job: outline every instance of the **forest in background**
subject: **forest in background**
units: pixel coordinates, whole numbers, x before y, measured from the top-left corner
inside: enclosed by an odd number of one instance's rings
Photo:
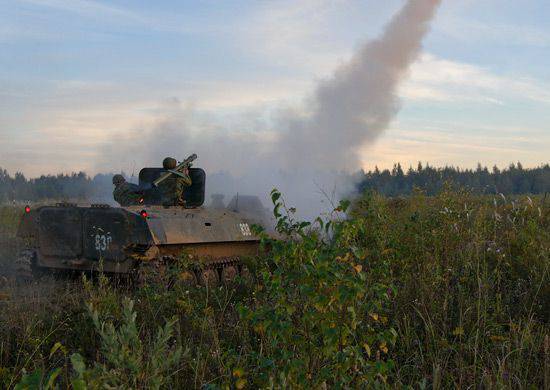
[[[415,170],[411,166],[405,173],[399,163],[394,165],[393,169],[381,171],[377,168],[366,173],[362,173],[363,177],[359,180],[358,188],[362,193],[366,190],[374,190],[379,193],[388,196],[410,195],[416,187],[423,190],[429,195],[434,195],[440,192],[446,183],[451,183],[461,188],[467,189],[477,194],[543,194],[550,191],[550,165],[546,164],[535,168],[524,168],[519,161],[517,164],[511,164],[506,168],[502,170],[495,166],[491,170],[478,164],[477,169],[462,169],[455,167],[434,168],[428,165],[424,167],[420,162]]]
[[[103,197],[112,190],[112,178],[113,174],[97,174],[93,178],[89,176],[84,172],[67,174],[47,175],[29,179],[19,172],[12,176],[7,170],[0,168],[0,204],[15,201],[38,201],[52,199],[60,200],[65,199],[99,199]]]
[[[550,165],[546,164],[535,168],[524,168],[519,162],[501,170],[496,166],[491,169],[480,165],[475,169],[462,169],[454,167],[435,168],[421,163],[415,168],[410,167],[406,172],[398,162],[392,169],[381,170],[377,168],[367,172],[361,171],[349,176],[354,181],[360,194],[366,190],[373,190],[383,195],[392,197],[411,194],[415,188],[423,189],[429,196],[438,193],[447,182],[479,194],[543,194],[550,191]],[[98,174],[92,177],[83,172],[68,174],[46,175],[29,179],[21,173],[17,173],[13,176],[5,169],[0,168],[0,204],[15,201],[38,201],[52,199],[63,199],[100,200],[110,198],[112,174]]]

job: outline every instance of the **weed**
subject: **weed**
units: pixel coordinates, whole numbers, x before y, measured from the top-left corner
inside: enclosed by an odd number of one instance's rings
[[[448,187],[435,197],[416,191],[408,198],[387,198],[368,192],[352,203],[341,203],[329,218],[319,218],[312,224],[297,220],[294,211],[276,190],[272,194],[279,237],[275,239],[259,231],[268,252],[257,258],[246,260],[253,276],[232,286],[189,288],[188,284],[157,281],[136,289],[116,285],[104,276],[81,282],[46,278],[23,288],[10,282],[0,287],[0,387],[60,386],[77,388],[84,383],[91,389],[102,384],[123,387],[228,388],[263,387],[362,387],[457,388],[470,387],[509,388],[547,388],[549,384],[550,290],[550,203],[536,197],[481,196]],[[13,238],[18,212],[5,210],[0,213],[7,239]],[[168,273],[175,276],[185,269],[184,261]]]

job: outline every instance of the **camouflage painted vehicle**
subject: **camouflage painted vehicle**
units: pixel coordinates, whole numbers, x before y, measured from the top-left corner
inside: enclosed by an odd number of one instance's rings
[[[202,207],[204,202],[206,174],[201,168],[190,168],[189,172],[193,184],[185,189],[186,206],[163,206],[157,188],[150,185],[167,171],[162,168],[143,168],[139,174],[140,188],[148,188],[138,205],[126,207],[113,207],[104,204],[80,205],[65,203],[31,209],[27,206],[19,226],[18,237],[25,243],[17,261],[16,267],[20,278],[29,280],[38,271],[55,270],[95,271],[101,267],[104,272],[142,277],[151,273],[162,272],[166,265],[185,253],[196,259],[196,263],[185,276],[190,281],[212,285],[235,278],[239,274],[246,274],[247,270],[240,258],[258,255],[259,239],[251,230],[251,221],[242,214],[228,209],[210,209]]]

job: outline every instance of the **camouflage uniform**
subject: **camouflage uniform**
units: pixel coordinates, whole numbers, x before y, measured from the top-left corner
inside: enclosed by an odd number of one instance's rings
[[[175,205],[184,206],[185,204],[184,193],[185,187],[190,186],[192,183],[190,176],[185,172],[178,172],[185,176],[184,177],[173,174],[161,183],[159,184],[159,188],[162,198],[162,204],[166,206],[171,206]],[[177,165],[177,161],[172,158],[168,157],[164,159],[163,164],[164,169],[175,169]]]
[[[127,182],[122,175],[115,175],[113,178],[113,183],[115,186],[113,193],[114,200],[124,207],[127,206],[140,204],[141,195],[138,193],[139,188],[137,185]]]

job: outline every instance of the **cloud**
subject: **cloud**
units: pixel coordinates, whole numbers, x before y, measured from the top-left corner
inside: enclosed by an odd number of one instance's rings
[[[142,23],[147,21],[147,20],[135,13],[126,9],[106,5],[96,1],[86,0],[19,0],[19,2],[47,8],[51,8],[78,14],[83,16],[92,17],[99,17],[122,21],[130,21]]]
[[[536,26],[505,23],[490,21],[482,22],[471,18],[467,19],[464,18],[460,19],[452,16],[445,18],[445,23],[440,23],[438,30],[444,33],[449,37],[458,42],[474,42],[478,43],[483,42],[508,46],[528,46],[542,48],[550,47],[550,33]]]
[[[61,74],[38,72],[33,80],[9,78],[10,86],[0,79],[0,127],[2,164],[31,173],[73,169],[86,169],[92,172],[97,165],[96,157],[89,153],[95,146],[110,139],[112,134],[130,132],[134,138],[122,138],[121,142],[135,142],[141,131],[159,126],[167,108],[157,108],[159,102],[172,95],[194,106],[192,127],[199,138],[201,130],[231,132],[237,144],[240,136],[246,144],[257,131],[259,145],[274,143],[278,129],[273,124],[281,106],[292,106],[315,87],[315,77],[328,74],[351,55],[359,36],[364,37],[378,31],[377,25],[403,1],[384,2],[372,1],[357,13],[359,2],[342,0],[258,2],[231,18],[224,13],[201,12],[198,18],[179,11],[170,15],[162,14],[162,9],[146,15],[133,3],[125,8],[98,1],[27,0],[24,6],[5,13],[4,19],[17,25],[0,25],[0,40],[26,33],[33,43],[49,31],[56,43],[82,28],[81,36],[102,29],[103,25],[94,22],[109,23],[108,32],[123,30],[140,33],[149,29],[179,32],[217,31],[215,50],[225,53],[237,47],[234,54],[238,61],[246,61],[247,70],[232,69],[224,62],[193,75],[171,71],[146,79],[129,75],[127,79],[99,80],[104,74],[81,72],[64,58],[59,61]],[[426,53],[412,66],[410,78],[398,91],[405,103],[421,103],[427,113],[435,105],[444,108],[446,117],[461,123],[468,121],[468,129],[488,133],[486,142],[498,138],[497,131],[481,129],[480,121],[455,116],[456,102],[487,106],[509,105],[519,102],[549,104],[548,82],[513,74],[499,74],[499,68],[483,67]],[[534,28],[512,28],[504,23],[470,28],[455,17],[456,26],[447,26],[447,17],[436,25],[436,32],[446,32],[445,28],[454,29],[452,41],[506,42],[507,38],[526,39],[526,44],[546,45],[547,36]],[[386,155],[377,152],[377,159],[389,165],[399,159],[433,156],[439,161],[465,161],[458,153],[451,152],[444,158],[448,146],[429,145],[429,135],[423,135],[415,140],[397,138],[393,141],[400,151]],[[14,48],[4,51],[5,58],[28,58],[30,52],[19,54]],[[106,163],[101,164],[102,169],[131,169],[133,160],[113,167]],[[162,52],[151,63],[164,66],[168,54]],[[530,120],[526,111],[518,111],[517,122]],[[363,153],[367,157],[382,149],[372,146]],[[114,75],[123,74],[120,63],[113,63]],[[73,79],[61,80],[69,64]],[[387,135],[378,142],[391,151]],[[496,159],[505,158],[514,153],[503,149],[502,156],[492,155]],[[22,10],[37,18],[14,17]],[[75,20],[68,26],[56,22],[63,18]],[[54,54],[66,56],[67,52],[56,46]],[[541,151],[548,138],[532,148]],[[223,23],[205,18],[224,16]],[[185,139],[176,151],[187,150]],[[132,59],[140,73],[139,56]],[[267,122],[273,131],[261,132]],[[468,1],[468,7],[474,9],[478,2]],[[64,152],[63,158],[54,159],[59,150]],[[192,44],[182,39],[180,48]],[[376,18],[376,7],[385,10]],[[472,153],[466,153],[472,161],[478,158]],[[161,34],[159,39],[172,38],[169,34]],[[461,132],[466,130],[447,126],[451,130]],[[526,128],[518,127],[514,132],[525,132]],[[50,66],[48,57],[41,65]],[[210,152],[206,144],[203,156]],[[499,121],[495,116],[486,122]],[[44,80],[46,74],[55,80]],[[42,161],[40,167],[31,161]],[[451,2],[444,2],[444,11]],[[545,156],[534,152],[543,161]],[[10,156],[20,159],[13,163]],[[88,75],[97,81],[86,80]],[[297,117],[305,113],[298,110]]]
[[[154,9],[148,12],[142,11],[136,11],[137,7],[130,8],[107,5],[102,2],[90,0],[18,0],[19,3],[30,5],[39,9],[45,9],[56,10],[99,22],[108,24],[122,30],[136,26],[140,28],[134,31],[149,30],[179,34],[190,34],[205,33],[214,31],[221,32],[226,26],[191,17],[187,12],[161,12]],[[92,29],[85,29],[85,33],[91,35],[102,34]],[[18,29],[20,35],[25,32]],[[47,18],[53,16],[46,14]]]
[[[527,100],[538,103],[550,104],[550,86],[544,82],[532,78],[517,76],[503,76],[493,73],[487,69],[476,65],[439,58],[431,54],[426,53],[411,67],[411,78],[401,85],[400,93],[403,98],[410,100],[445,102],[471,102],[497,104],[501,105],[513,100]]]
[[[246,47],[252,49],[262,58],[269,58],[273,65],[296,69],[306,69],[310,72],[314,69],[322,75],[333,69],[339,57],[334,55],[335,52],[343,54],[342,47],[336,46],[334,38],[335,32],[330,23],[335,14],[350,1],[308,0],[300,1],[290,0],[262,3],[246,18],[242,27],[238,28],[241,32],[241,39]]]
[[[418,161],[427,162],[431,165],[437,166],[454,165],[463,168],[475,168],[478,163],[489,166],[496,165],[504,167],[513,162],[521,161],[526,166],[537,166],[548,161],[546,149],[539,146],[550,144],[550,135],[546,129],[529,127],[476,125],[477,131],[472,131],[472,126],[455,122],[435,121],[427,121],[415,122],[400,120],[394,124],[379,140],[376,144],[363,148],[362,157],[362,165],[365,170],[372,170],[376,166],[383,168],[391,167],[394,163],[399,161],[405,167],[411,166],[415,167]]]

